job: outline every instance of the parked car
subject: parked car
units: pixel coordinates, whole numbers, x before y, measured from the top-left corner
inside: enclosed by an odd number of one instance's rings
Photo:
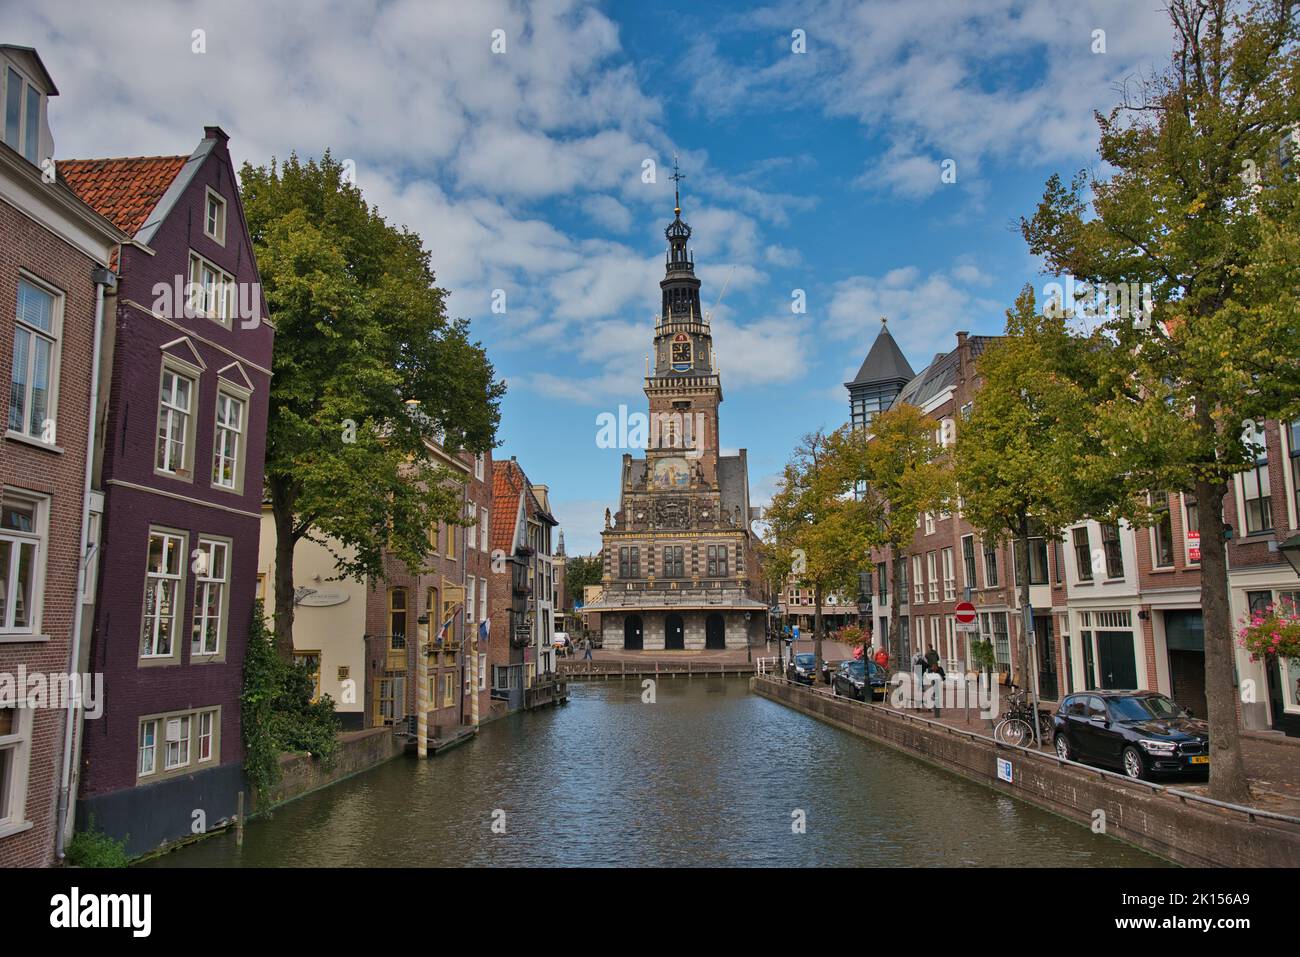
[[[1209,736],[1207,722],[1193,717],[1168,697],[1158,693],[1143,691],[1089,691],[1068,696],[1062,701],[1054,717],[1054,743],[1058,757],[1116,769],[1133,778],[1144,779],[1159,775],[1203,776],[1209,773]]]
[[[797,653],[787,665],[786,674],[787,679],[800,683],[809,685],[813,684],[816,668],[816,655],[811,653]]]
[[[832,691],[836,695],[844,695],[860,700],[865,700],[864,685],[864,671],[867,675],[872,694],[872,700],[878,698],[882,700],[887,696],[889,681],[885,669],[879,667],[874,661],[865,663],[861,660],[849,660],[841,663],[839,670],[831,678]]]

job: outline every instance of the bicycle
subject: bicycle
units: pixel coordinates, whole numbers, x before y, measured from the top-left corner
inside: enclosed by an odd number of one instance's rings
[[[1019,747],[1030,747],[1035,739],[1033,726],[1034,710],[1028,701],[1025,691],[1013,685],[1013,690],[1008,697],[1007,710],[994,727],[993,736],[998,742]],[[1037,718],[1040,740],[1050,740],[1052,731],[1052,720],[1050,712],[1043,709],[1038,709]]]

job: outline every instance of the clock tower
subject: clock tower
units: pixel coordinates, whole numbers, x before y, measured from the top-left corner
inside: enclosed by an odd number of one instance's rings
[[[652,652],[743,649],[762,639],[766,618],[751,519],[745,448],[730,456],[720,453],[718,422],[722,393],[708,316],[701,311],[700,286],[688,246],[692,229],[682,220],[679,190],[673,219],[664,232],[668,245],[664,279],[660,282],[661,310],[654,327],[653,363],[647,362],[644,388],[649,405],[650,429],[644,458],[623,454],[618,511],[607,511],[602,539],[602,595],[585,608],[600,613],[604,647]],[[682,179],[675,163],[672,179]]]
[[[716,481],[719,448],[718,411],[722,394],[708,317],[702,312],[700,300],[701,281],[696,277],[688,244],[692,230],[681,218],[680,191],[675,191],[674,219],[664,231],[668,244],[664,278],[661,282],[661,311],[655,325],[653,367],[645,382],[650,415],[659,439],[652,443],[647,458],[678,455],[685,449],[700,464],[706,481]],[[672,177],[677,185],[682,177],[675,164]]]

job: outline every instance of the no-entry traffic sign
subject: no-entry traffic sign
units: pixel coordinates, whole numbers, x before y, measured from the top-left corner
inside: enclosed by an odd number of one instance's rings
[[[955,607],[955,617],[957,621],[962,624],[973,624],[976,620],[976,607],[970,602],[964,601],[958,603]]]

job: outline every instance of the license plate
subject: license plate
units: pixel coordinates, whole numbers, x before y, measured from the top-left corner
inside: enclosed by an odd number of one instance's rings
[[[1188,760],[1190,764],[1209,764],[1209,757],[1206,755],[1200,755],[1198,756],[1190,756]]]

